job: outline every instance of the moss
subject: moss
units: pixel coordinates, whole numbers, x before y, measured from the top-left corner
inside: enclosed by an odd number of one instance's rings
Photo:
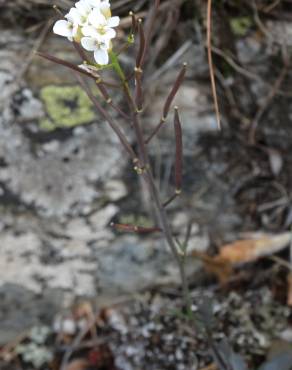
[[[239,17],[231,19],[230,22],[231,28],[235,36],[245,36],[252,25],[252,19],[249,17],[241,16],[243,17]]]
[[[62,128],[66,127],[69,128],[88,123],[94,120],[95,115],[92,104],[84,91],[78,86],[60,86],[50,85],[41,89],[40,95],[45,107],[48,117],[40,121],[41,128],[48,131],[51,131],[57,128]]]

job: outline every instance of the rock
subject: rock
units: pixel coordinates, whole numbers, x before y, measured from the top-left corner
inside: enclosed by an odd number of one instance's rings
[[[51,322],[55,313],[61,308],[60,299],[61,296],[58,291],[47,291],[47,297],[38,297],[31,291],[17,284],[10,284],[6,283],[0,287],[0,298],[1,302],[0,309],[0,346],[8,343],[33,326],[39,323],[45,324]]]
[[[292,35],[292,28],[290,22],[282,20],[281,21],[277,20],[269,20],[266,25],[269,37],[269,42],[273,42],[278,44],[279,45],[285,45],[291,47],[292,45],[291,39]]]
[[[75,219],[71,219],[67,224],[66,222],[66,235],[72,239],[76,240],[74,241],[81,240],[90,240],[90,239],[92,235],[92,230],[87,223],[85,218],[73,218]]]
[[[13,99],[13,106],[16,111],[17,116],[21,117],[18,119],[22,122],[30,121],[42,118],[44,115],[43,105],[41,101],[35,98],[31,90],[27,88],[24,88],[15,95]]]
[[[139,239],[138,237],[126,235],[120,238],[106,249],[96,249],[95,254],[99,262],[99,267],[96,272],[98,287],[100,294],[99,300],[108,298],[123,294],[136,292],[162,284],[179,284],[180,279],[178,273],[178,269],[170,252],[165,246],[162,240],[145,239]],[[201,264],[193,261],[187,271],[191,274],[199,269]]]
[[[110,204],[106,206],[106,207],[99,210],[92,214],[89,218],[89,220],[94,230],[102,230],[106,228],[109,224],[110,220],[116,215],[119,209],[118,207],[112,204]]]
[[[81,136],[68,138],[66,145],[61,145],[58,151],[48,152],[48,144],[43,151],[42,144],[35,143],[36,154],[31,152],[29,140],[17,126],[11,126],[5,127],[0,125],[0,156],[4,157],[7,165],[0,173],[0,179],[6,186],[9,191],[17,195],[24,204],[35,207],[42,214],[48,216],[52,215],[59,216],[80,212],[88,212],[88,206],[102,195],[95,185],[97,181],[104,181],[120,173],[126,161],[121,159],[120,148],[108,127],[103,125],[99,127],[94,126],[90,127]],[[107,141],[113,144],[108,146]]]
[[[209,238],[207,233],[201,231],[199,225],[193,222],[192,223],[190,236],[189,238],[187,250],[189,253],[194,250],[202,252],[207,252],[210,242]],[[172,224],[174,229],[179,235],[179,240],[183,241],[186,235],[190,217],[186,212],[177,212],[173,220]]]
[[[19,77],[20,66],[19,62],[21,55],[30,52],[30,45],[22,36],[8,31],[1,31],[0,41],[8,45],[7,49],[0,52],[0,86],[5,93],[0,96],[0,108],[4,108],[0,120],[0,158],[5,164],[1,169],[0,176],[1,188],[5,188],[3,196],[7,193],[11,194],[20,203],[28,207],[33,207],[40,215],[63,217],[70,214],[89,213],[93,202],[97,200],[102,196],[101,191],[103,184],[115,177],[119,177],[127,160],[127,156],[121,156],[122,150],[119,141],[108,126],[92,111],[92,105],[81,88],[77,85],[69,86],[64,86],[67,78],[72,80],[72,73],[62,67],[49,64],[50,68],[44,68],[43,64],[39,65],[41,58],[36,58],[30,67],[30,72],[38,76],[45,76],[52,72],[61,77],[62,85],[56,86],[49,75],[45,84],[36,84],[30,79],[30,87],[21,88],[25,84]],[[67,128],[67,131],[60,134],[63,141],[56,140],[57,134],[45,135],[39,128],[45,123],[51,129]],[[73,131],[72,127],[85,124],[96,120],[96,125],[88,126],[82,130]],[[69,52],[67,57],[71,60],[77,56]]]
[[[110,201],[115,202],[119,200],[127,195],[127,189],[123,181],[114,179],[110,180],[105,184],[105,194],[108,198]]]

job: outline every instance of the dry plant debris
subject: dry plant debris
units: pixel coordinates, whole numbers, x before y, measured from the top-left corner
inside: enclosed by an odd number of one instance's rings
[[[255,233],[253,238],[235,241],[235,242],[225,245],[220,248],[219,254],[215,258],[217,261],[220,260],[228,262],[234,265],[241,264],[254,261],[262,257],[276,253],[288,246],[291,240],[291,232],[287,232],[277,235],[271,235],[263,233]]]

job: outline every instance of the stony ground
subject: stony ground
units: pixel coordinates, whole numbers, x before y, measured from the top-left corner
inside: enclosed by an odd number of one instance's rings
[[[55,314],[71,307],[74,301],[86,297],[99,308],[135,293],[142,294],[141,305],[138,300],[117,309],[126,324],[113,333],[103,333],[113,344],[116,366],[124,369],[138,369],[141,361],[149,363],[149,369],[157,369],[156,354],[151,345],[147,354],[146,348],[160,330],[165,313],[161,307],[175,302],[171,297],[178,281],[177,269],[159,237],[142,238],[134,235],[117,234],[109,226],[111,221],[151,224],[145,195],[116,139],[106,125],[97,115],[69,71],[31,55],[36,45],[40,50],[74,62],[79,62],[70,44],[48,33],[38,36],[45,24],[36,22],[37,32],[26,23],[18,25],[3,22],[0,34],[0,214],[0,346],[5,344],[35,325],[51,323]],[[235,15],[230,28],[221,39],[216,33],[215,42],[220,50],[229,45],[238,64],[234,71],[228,54],[216,54],[219,99],[222,103],[223,131],[218,132],[211,96],[206,58],[199,21],[188,16],[188,3],[182,10],[180,29],[170,52],[164,49],[155,69],[148,71],[147,84],[149,90],[144,125],[149,127],[158,120],[165,96],[181,62],[187,61],[189,65],[186,81],[175,102],[181,107],[184,136],[185,172],[184,195],[168,209],[177,236],[184,235],[186,221],[191,219],[193,223],[190,247],[202,251],[213,251],[225,242],[236,239],[241,231],[260,230],[279,232],[291,225],[290,184],[291,99],[286,89],[291,77],[287,71],[282,87],[269,100],[270,92],[281,70],[282,61],[279,55],[283,42],[278,35],[289,35],[289,25],[284,22],[285,32],[280,32],[282,23],[278,19],[266,21],[267,35],[262,35],[252,23],[250,27]],[[253,287],[243,295],[236,291],[214,297],[217,309],[228,322],[228,306],[232,301],[237,307],[246,302],[247,317],[241,324],[244,342],[249,329],[256,337],[252,353],[238,343],[241,333],[231,331],[232,341],[242,353],[260,363],[275,337],[287,339],[283,333],[289,321],[290,313],[283,300],[273,302],[273,284],[263,282],[256,293]],[[175,356],[178,365],[183,352],[190,356],[178,369],[190,369],[195,360],[198,343],[192,343],[191,335],[186,333],[185,348],[177,348],[176,335],[184,328],[177,322],[173,328],[166,319],[164,338],[157,335],[161,348],[169,348],[169,354],[161,352],[161,368],[171,368]],[[171,190],[173,132],[170,124],[150,146],[156,174],[161,174],[161,187],[165,197]],[[258,318],[251,317],[254,302],[266,300],[268,309],[276,305],[277,315],[269,312],[266,327],[257,327]],[[201,280],[209,286],[200,262],[191,259],[188,266],[192,287],[196,288]],[[248,142],[249,125],[258,120],[257,141],[255,145]],[[271,333],[274,316],[283,316],[278,328]],[[224,329],[233,327],[239,316],[234,316]],[[215,30],[223,32],[217,19],[215,15]],[[123,58],[126,68],[132,64],[130,58]],[[170,287],[171,293],[161,295],[159,291]],[[227,43],[230,31],[233,35],[232,44]],[[15,14],[13,7],[8,7],[7,14]],[[139,357],[144,351],[147,355],[143,360]],[[117,92],[114,97],[118,102],[121,98]],[[139,351],[133,347],[139,341]],[[205,353],[202,348],[201,360]]]

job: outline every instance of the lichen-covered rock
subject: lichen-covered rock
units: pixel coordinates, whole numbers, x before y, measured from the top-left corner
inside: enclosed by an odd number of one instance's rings
[[[57,149],[51,152],[45,144],[31,143],[29,139],[25,137],[20,127],[14,126],[0,127],[0,156],[4,158],[6,166],[1,170],[0,179],[12,193],[17,195],[22,203],[33,207],[43,214],[61,216],[67,214],[74,214],[78,212],[88,212],[92,202],[102,196],[99,191],[97,183],[102,183],[119,174],[125,165],[126,159],[121,157],[119,144],[107,126],[101,124],[99,127],[92,126],[72,137],[62,143],[54,143]],[[34,154],[31,150],[32,144],[34,144]]]
[[[20,204],[33,208],[41,215],[63,217],[67,215],[90,212],[93,202],[98,201],[104,195],[99,191],[107,181],[119,177],[127,161],[127,156],[121,156],[121,148],[118,140],[105,122],[100,119],[92,109],[92,105],[79,86],[56,86],[51,84],[41,88],[40,92],[32,92],[39,89],[35,86],[21,88],[24,83],[19,77],[21,66],[18,55],[25,52],[25,45],[29,53],[29,44],[24,44],[22,36],[13,34],[3,31],[0,37],[0,42],[5,35],[8,49],[0,52],[0,89],[5,92],[0,96],[0,107],[2,111],[0,118],[0,159],[1,167],[0,176],[1,190],[3,197],[9,192]],[[68,129],[60,135],[53,133],[43,137],[40,131],[40,125],[54,131],[61,128]],[[93,125],[79,126],[93,121]],[[46,75],[46,69],[42,69],[42,74]],[[66,76],[66,70],[62,69],[62,73]],[[42,100],[38,99],[38,94]]]

